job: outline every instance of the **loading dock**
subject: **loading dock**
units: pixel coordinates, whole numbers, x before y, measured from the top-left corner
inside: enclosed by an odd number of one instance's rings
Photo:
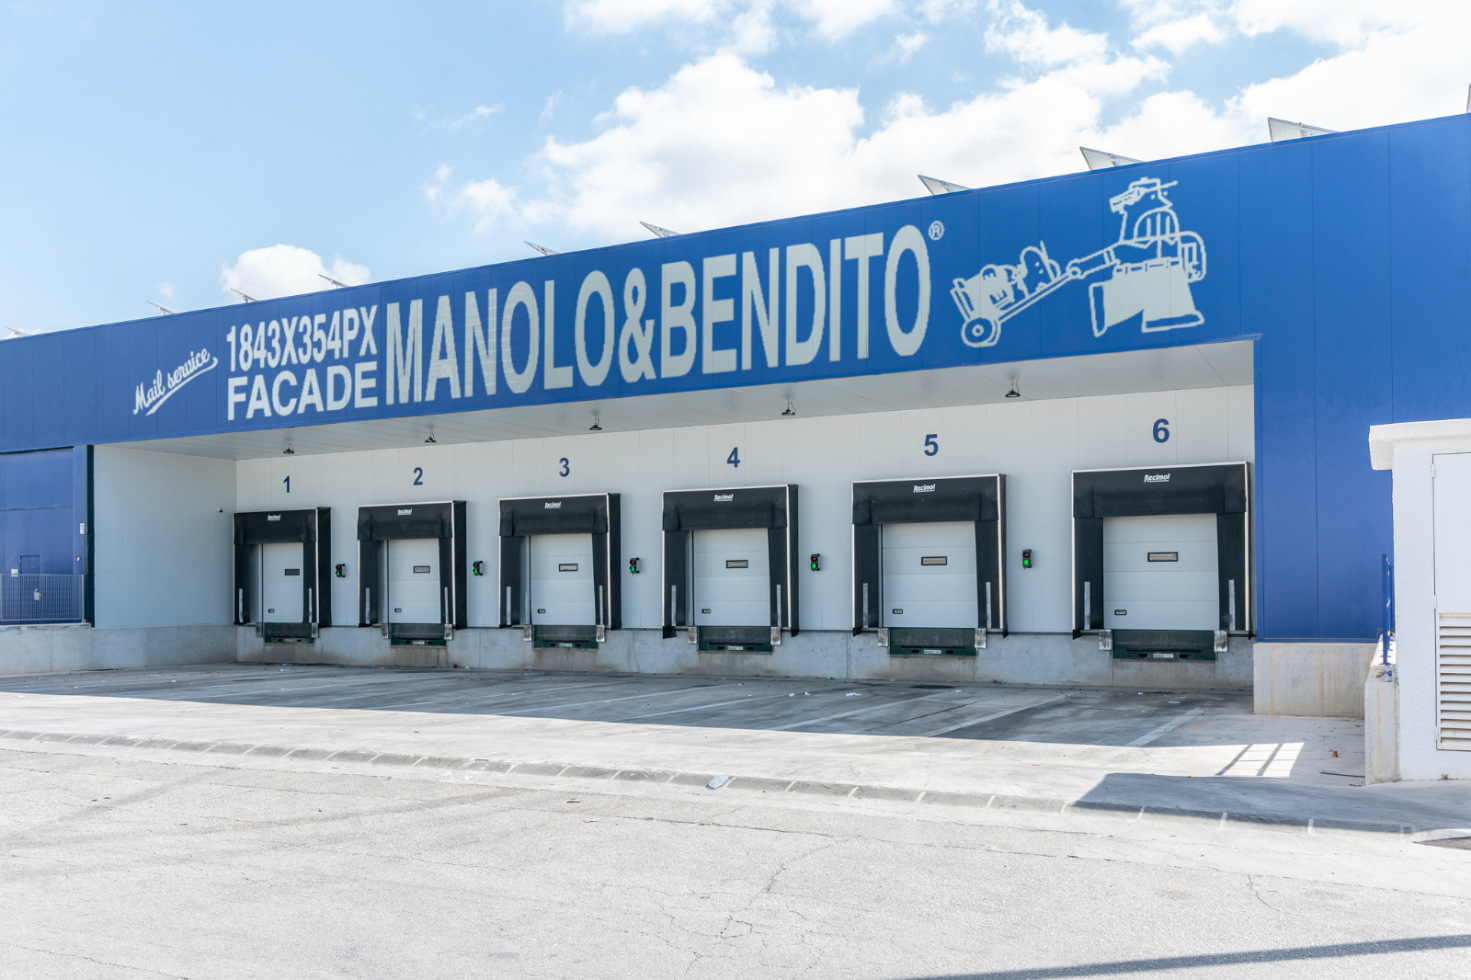
[[[768,585],[770,578],[770,557],[766,530],[759,528],[699,529],[690,533],[691,569],[691,602],[696,627],[758,627],[766,624],[769,616]]]
[[[1250,466],[1246,462],[1135,469],[1074,471],[1073,476],[1073,583],[1074,635],[1099,630],[1102,647],[1118,659],[1159,660],[1213,660],[1225,650],[1228,635],[1252,633],[1250,563]]]
[[[500,627],[522,627],[524,638],[540,648],[594,648],[605,639],[606,630],[621,628],[620,576],[614,572],[620,565],[620,495],[604,493],[555,497],[501,498],[500,503],[500,576],[497,591]]]
[[[284,511],[245,512],[234,514],[235,576],[235,621],[237,625],[256,624],[259,634],[268,642],[314,642],[323,621],[331,623],[330,589],[321,587],[330,575],[330,507]]]
[[[359,626],[380,625],[393,645],[443,645],[453,637],[454,628],[467,628],[465,534],[466,504],[462,501],[454,501],[365,507],[359,507]]]
[[[1006,619],[1005,548],[1005,476],[997,474],[975,476],[877,481],[853,484],[853,633],[874,629],[893,655],[922,654],[972,655],[985,644],[987,630],[1009,631]]]
[[[782,630],[799,635],[797,583],[797,485],[664,492],[663,499],[664,555],[662,589],[664,638],[673,638],[682,627],[701,651],[770,653],[781,641]]]

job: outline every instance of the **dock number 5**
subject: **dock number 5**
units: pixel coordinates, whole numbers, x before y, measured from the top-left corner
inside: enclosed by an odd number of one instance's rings
[[[1167,442],[1171,436],[1168,427],[1169,423],[1167,419],[1161,418],[1154,423],[1153,430],[1153,437],[1156,442],[1161,443]]]
[[[929,434],[925,436],[924,445],[924,454],[928,456],[933,456],[937,455],[939,448],[937,438],[937,434]]]

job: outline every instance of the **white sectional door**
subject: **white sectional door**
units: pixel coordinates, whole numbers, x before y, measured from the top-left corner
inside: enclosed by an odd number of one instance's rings
[[[1104,626],[1108,629],[1183,630],[1219,630],[1220,616],[1217,523],[1214,513],[1136,517],[1105,518],[1103,524],[1104,569]]]
[[[440,623],[444,621],[440,579],[439,539],[409,539],[388,541],[388,598],[386,621],[396,623]]]
[[[304,600],[303,582],[304,568],[304,547],[300,542],[269,543],[260,545],[262,615],[261,622],[290,623],[303,622]]]
[[[1465,505],[1471,498],[1471,454],[1441,454],[1433,456],[1434,585],[1437,615],[1436,660],[1437,746],[1440,750],[1471,750],[1471,509]]]
[[[593,560],[592,534],[533,535],[529,539],[530,591],[532,623],[547,625],[596,625],[596,611]]]
[[[700,530],[692,532],[693,605],[695,626],[771,626],[768,532],[765,528],[749,529]]]
[[[971,521],[923,523],[885,524],[881,530],[882,562],[882,622],[887,627],[933,628],[978,628],[975,527]]]

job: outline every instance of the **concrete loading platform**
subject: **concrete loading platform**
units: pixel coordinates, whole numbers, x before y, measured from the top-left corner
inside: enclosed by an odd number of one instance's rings
[[[1064,812],[1070,808],[1326,827],[1417,833],[1464,826],[1471,807],[1467,786],[1448,783],[1363,787],[1362,723],[1349,719],[1254,715],[1249,694],[1202,694],[908,683],[239,665],[17,676],[0,683],[0,744],[86,751],[123,747],[228,766],[284,758],[306,764],[447,769],[580,779],[638,780],[701,786],[722,775],[729,790],[810,793],[987,807],[1008,806]]]

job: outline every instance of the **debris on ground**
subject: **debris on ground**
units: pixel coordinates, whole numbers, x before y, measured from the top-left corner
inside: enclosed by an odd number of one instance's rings
[[[728,781],[730,777],[725,775],[719,775],[712,778],[707,784],[707,789],[713,790],[718,789],[725,785]]]

